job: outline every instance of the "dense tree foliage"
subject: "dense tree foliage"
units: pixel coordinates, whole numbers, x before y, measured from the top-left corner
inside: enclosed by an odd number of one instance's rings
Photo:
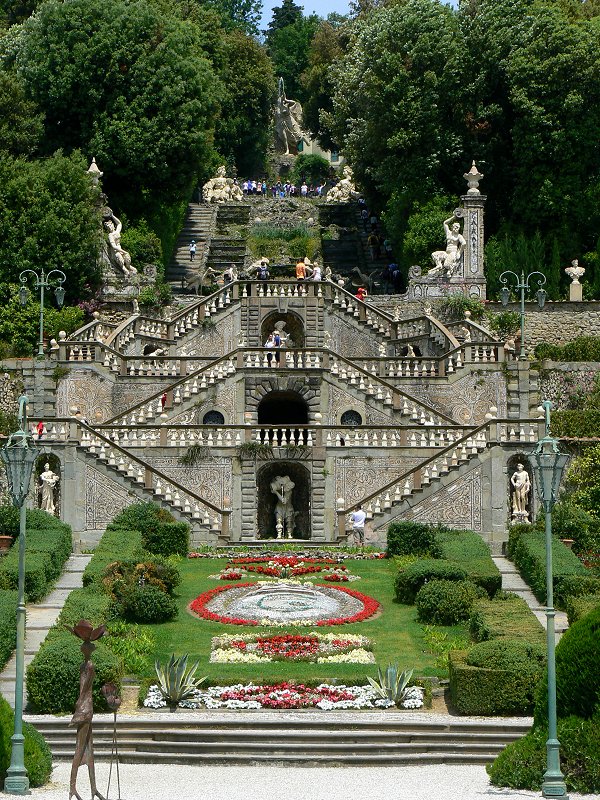
[[[283,25],[279,25],[267,33],[267,47],[277,77],[283,77],[287,96],[303,102],[308,95],[301,84],[301,75],[307,65],[309,52],[313,38],[319,26],[321,19],[316,15],[305,16],[301,14],[294,16],[294,22]]]
[[[267,44],[270,44],[273,36],[278,30],[293,24],[303,17],[303,7],[295,3],[294,0],[282,0],[281,6],[275,6],[272,10],[272,17],[266,32],[266,38]]]
[[[249,34],[256,35],[259,33],[258,24],[260,20],[262,8],[262,0],[203,0],[206,6],[215,8],[219,13],[225,25],[235,27]]]
[[[0,72],[0,152],[15,156],[28,155],[34,153],[40,141],[43,130],[43,118],[32,101],[27,99],[23,85],[14,74],[7,72]]]

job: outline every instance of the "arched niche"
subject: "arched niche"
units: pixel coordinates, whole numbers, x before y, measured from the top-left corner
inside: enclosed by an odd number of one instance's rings
[[[302,463],[275,460],[269,462],[261,467],[257,475],[257,510],[258,538],[272,539],[277,536],[275,514],[277,499],[271,488],[271,484],[277,477],[286,476],[295,484],[292,492],[292,505],[294,512],[295,529],[293,539],[311,539],[311,533],[310,523],[311,517],[311,482],[309,470]]]
[[[61,514],[61,483],[62,476],[60,459],[55,455],[51,453],[43,453],[36,461],[34,471],[36,506],[49,512],[60,518]],[[51,512],[46,506],[50,489],[49,485],[42,479],[42,475],[46,472],[46,465],[49,465],[49,470],[60,478],[51,488],[53,506],[55,511]],[[45,483],[48,488],[44,491]]]
[[[275,425],[285,427],[308,424],[309,408],[304,398],[298,393],[290,391],[272,391],[265,395],[261,400],[258,406],[258,425]]]
[[[264,317],[261,324],[261,343],[264,344],[271,333],[276,329],[278,329],[283,340],[288,348],[303,348],[305,345],[305,329],[304,322],[298,314],[289,311],[285,312],[276,310],[271,312]],[[286,344],[285,340],[289,335],[289,339]]]
[[[535,515],[534,486],[533,470],[529,459],[524,453],[512,455],[507,462],[508,494],[508,515],[511,524],[533,523]],[[521,487],[521,495],[526,498],[524,503],[519,503],[516,497],[516,492]],[[526,488],[528,482],[529,491],[523,491],[524,483]],[[519,504],[523,510],[522,514],[518,509]]]
[[[220,426],[225,424],[225,419],[224,414],[220,411],[216,409],[212,409],[205,413],[202,418],[202,424],[212,426]]]

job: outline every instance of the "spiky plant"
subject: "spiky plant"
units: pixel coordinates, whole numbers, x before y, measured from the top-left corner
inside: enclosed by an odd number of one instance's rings
[[[155,669],[161,693],[171,710],[175,710],[180,703],[192,696],[202,683],[206,680],[206,676],[201,678],[195,678],[199,665],[199,661],[188,667],[188,655],[176,657],[173,653],[164,667],[157,659],[155,663]]]
[[[412,677],[413,673],[412,669],[400,672],[398,664],[388,664],[385,673],[378,667],[378,681],[368,677],[369,682],[379,697],[390,700],[396,704],[396,706],[400,706],[405,695],[408,684]]]

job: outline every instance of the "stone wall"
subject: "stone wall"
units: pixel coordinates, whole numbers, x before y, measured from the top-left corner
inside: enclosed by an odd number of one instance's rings
[[[595,362],[562,362],[544,361],[540,373],[540,393],[542,398],[551,400],[555,410],[576,410],[582,408],[584,397],[590,394],[595,386],[595,378],[600,370],[600,364]]]

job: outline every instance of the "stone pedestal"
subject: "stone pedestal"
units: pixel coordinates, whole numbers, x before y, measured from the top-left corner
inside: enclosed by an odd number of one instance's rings
[[[581,302],[583,299],[582,284],[573,282],[569,287],[569,300],[573,302]]]

